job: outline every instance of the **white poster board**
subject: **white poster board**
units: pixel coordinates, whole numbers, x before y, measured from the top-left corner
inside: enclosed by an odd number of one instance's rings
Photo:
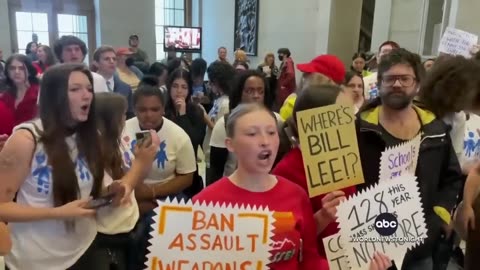
[[[380,181],[385,181],[389,180],[406,175],[415,175],[416,166],[417,166],[419,152],[421,139],[421,133],[413,139],[396,146],[389,148],[382,152],[380,164],[380,175],[379,177]]]
[[[440,42],[439,49],[439,53],[443,53],[453,55],[461,55],[467,58],[472,58],[471,51],[478,42],[478,36],[471,33],[450,27],[447,27],[444,33]]]
[[[348,265],[347,256],[346,256],[344,247],[343,240],[340,233],[339,233],[323,238],[323,242],[330,270],[348,270],[350,269]]]
[[[273,213],[266,208],[262,208],[226,205],[185,202],[174,201],[159,202],[154,219],[151,243],[149,250],[147,267],[152,270],[179,269],[253,269],[264,270],[268,269],[269,260],[274,226],[273,225],[274,220]]]
[[[394,181],[384,181],[380,183],[354,195],[339,205],[337,215],[346,255],[350,268],[358,270],[367,270],[375,251],[381,251],[392,259],[399,268],[408,249],[422,243],[427,235],[427,230],[418,186],[415,177],[407,175],[399,177]],[[379,230],[394,230],[390,227],[378,221],[386,214],[396,221],[396,230],[388,235],[380,235]]]

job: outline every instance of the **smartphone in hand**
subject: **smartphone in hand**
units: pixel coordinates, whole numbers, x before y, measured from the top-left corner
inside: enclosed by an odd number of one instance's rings
[[[85,207],[85,208],[90,209],[96,209],[112,204],[113,200],[114,196],[115,198],[115,193],[110,193],[96,199],[89,201]]]
[[[146,141],[149,142],[148,145],[144,145],[147,146],[149,146],[152,142],[151,134],[149,130],[145,131],[138,132],[134,135],[136,135],[137,144],[139,145],[143,145]]]

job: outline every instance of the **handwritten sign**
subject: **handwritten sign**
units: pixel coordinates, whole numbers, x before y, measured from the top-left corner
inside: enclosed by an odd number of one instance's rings
[[[300,143],[308,184],[309,197],[313,197],[339,189],[359,184],[364,182],[356,136],[354,111],[352,107],[338,104],[332,105],[298,112],[298,126]]]
[[[348,270],[350,269],[348,265],[347,256],[346,256],[342,238],[340,233],[339,233],[323,238],[323,243],[325,248],[327,260],[328,260],[330,270]]]
[[[420,134],[411,140],[394,147],[388,148],[383,152],[381,156],[380,169],[380,181],[390,180],[401,176],[406,174],[415,175],[415,172],[417,164],[421,138]]]
[[[478,36],[455,28],[447,27],[444,33],[440,42],[439,48],[439,52],[448,54],[453,55],[461,55],[467,58],[471,58],[472,56],[470,52],[473,47],[477,44],[478,40]]]
[[[155,212],[151,243],[150,252],[147,256],[148,260],[148,269],[155,270],[178,269],[250,269],[261,270],[266,269],[269,262],[273,224],[273,212],[262,208],[213,204],[185,202],[174,201],[158,201],[159,205]]]
[[[339,205],[337,215],[341,234],[344,240],[344,246],[350,268],[361,270],[367,269],[375,251],[381,251],[395,261],[397,268],[402,264],[406,251],[423,242],[427,235],[424,213],[415,176],[408,175],[399,177],[397,181],[386,181],[379,183],[363,192],[358,193]],[[389,216],[394,220],[382,219],[385,215]],[[381,235],[386,231],[390,231],[390,235]]]

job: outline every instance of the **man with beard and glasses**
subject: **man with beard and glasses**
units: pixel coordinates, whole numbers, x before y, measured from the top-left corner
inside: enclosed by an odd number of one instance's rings
[[[428,231],[428,235],[423,244],[408,252],[404,260],[402,270],[433,269],[432,257],[439,241],[449,232],[446,225],[450,223],[451,213],[461,189],[461,170],[450,139],[447,126],[440,120],[435,118],[434,114],[413,104],[413,100],[420,82],[424,74],[424,70],[419,56],[404,49],[397,49],[382,58],[378,70],[379,97],[373,100],[358,113],[356,123],[359,149],[366,182],[358,187],[361,191],[377,183],[379,179],[379,163],[382,153],[385,149],[408,141],[421,134],[421,145],[415,174],[418,182]]]

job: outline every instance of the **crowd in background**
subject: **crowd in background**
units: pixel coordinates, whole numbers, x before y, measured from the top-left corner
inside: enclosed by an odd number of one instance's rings
[[[328,269],[322,238],[338,233],[336,208],[345,198],[378,182],[380,154],[387,148],[406,142],[420,134],[422,138],[416,174],[429,235],[425,242],[407,253],[401,269],[474,269],[479,233],[473,224],[479,224],[480,156],[480,52],[468,59],[460,56],[441,55],[436,59],[423,59],[392,41],[384,42],[375,54],[355,53],[348,69],[335,55],[319,55],[309,62],[295,65],[292,52],[286,47],[265,55],[263,63],[252,69],[245,51],[236,49],[233,64],[227,60],[228,50],[224,47],[218,48],[218,59],[210,64],[201,58],[190,60],[171,51],[164,61],[150,63],[147,55],[140,47],[139,36],[131,35],[128,47],[114,48],[105,44],[96,49],[90,67],[83,64],[88,52],[85,42],[74,36],[62,36],[51,47],[39,44],[34,35],[24,54],[12,54],[3,63],[1,50],[0,117],[0,222],[1,249],[8,269],[143,269],[148,250],[152,218],[158,200],[172,198],[266,205],[275,211],[292,213],[296,224],[288,233],[275,235],[275,241],[291,240],[295,244],[292,250],[272,250],[273,254],[289,252],[302,253],[303,260],[284,257],[271,263],[272,269]],[[308,199],[307,184],[297,126],[297,115],[299,111],[346,102],[352,105],[357,117],[356,126],[365,184],[336,191]],[[370,270],[396,269],[395,263],[382,254],[374,254]],[[104,208],[89,208],[90,197],[99,198],[106,194],[114,194],[114,204]],[[150,140],[142,140],[136,135],[149,130]],[[206,174],[201,175],[198,162],[205,160]],[[467,242],[466,255],[459,246],[462,240]],[[303,72],[298,85],[295,70]]]

